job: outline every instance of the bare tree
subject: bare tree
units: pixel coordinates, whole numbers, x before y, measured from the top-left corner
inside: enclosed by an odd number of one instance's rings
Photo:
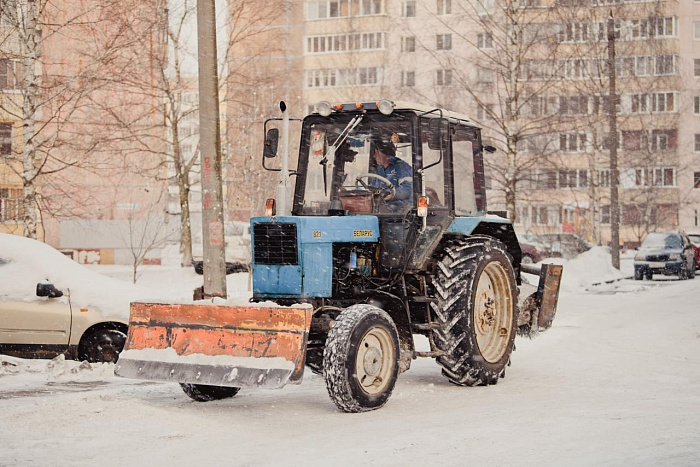
[[[517,205],[521,196],[518,191],[524,181],[530,182],[536,168],[546,164],[555,148],[550,133],[555,118],[547,99],[552,85],[556,80],[557,47],[556,32],[552,27],[550,9],[531,8],[518,0],[490,1],[454,1],[437,1],[438,9],[449,6],[452,14],[435,13],[435,2],[421,2],[422,14],[429,16],[435,27],[426,28],[423,23],[411,30],[411,21],[406,21],[407,30],[413,34],[419,48],[427,53],[438,66],[437,75],[432,77],[434,88],[411,90],[409,94],[418,95],[420,99],[444,107],[454,108],[457,103],[472,110],[493,145],[501,149],[499,156],[490,156],[486,162],[493,189],[503,194],[503,203],[510,218],[515,221],[518,212]]]
[[[55,4],[49,0],[7,0],[2,3],[3,28],[0,39],[3,55],[12,59],[15,88],[19,91],[20,99],[4,99],[1,105],[3,111],[22,123],[22,144],[2,161],[12,169],[23,184],[24,235],[36,238],[41,214],[60,215],[60,210],[77,203],[59,199],[52,203],[49,186],[60,173],[68,171],[84,170],[97,173],[107,160],[94,159],[101,147],[109,142],[94,137],[95,121],[90,108],[90,100],[107,88],[115,68],[115,59],[121,51],[134,45],[134,37],[126,34],[125,29],[147,31],[140,18],[151,6],[129,1],[101,0],[88,6],[75,4]],[[51,194],[60,196],[67,190],[63,186]],[[85,185],[83,193],[91,190]]]

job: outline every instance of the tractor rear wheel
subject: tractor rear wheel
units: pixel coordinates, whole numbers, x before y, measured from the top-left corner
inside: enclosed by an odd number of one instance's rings
[[[236,395],[241,389],[237,387],[214,386],[195,384],[180,383],[180,385],[187,396],[198,402],[206,402],[230,398]]]
[[[515,278],[510,256],[502,243],[489,237],[476,237],[453,244],[447,249],[445,255],[439,263],[433,281],[437,303],[431,303],[433,320],[440,325],[433,333],[436,346],[446,354],[437,358],[437,362],[442,366],[444,375],[454,384],[468,386],[495,384],[505,373],[514,345],[517,319],[516,310],[517,294]]]
[[[366,304],[358,304],[348,308],[339,315],[329,333],[326,342],[323,361],[324,378],[329,395],[338,408],[345,412],[363,412],[379,408],[386,403],[392,392],[398,375],[399,345],[398,331],[391,317],[384,311],[374,306]]]

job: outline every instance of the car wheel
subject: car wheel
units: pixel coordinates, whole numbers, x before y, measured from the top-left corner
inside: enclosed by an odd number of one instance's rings
[[[524,254],[526,255],[523,255],[521,262],[525,264],[532,264],[536,262],[532,256],[530,255]]]
[[[643,278],[643,272],[640,270],[635,270],[634,273],[634,280],[642,280]]]
[[[126,336],[123,332],[113,329],[95,331],[85,337],[79,347],[79,359],[82,361],[87,361],[91,363],[116,363],[118,359],[119,355],[122,351],[126,340]]]
[[[650,282],[653,278],[653,273],[651,272],[647,272],[645,276],[646,278],[646,280],[650,280]]]

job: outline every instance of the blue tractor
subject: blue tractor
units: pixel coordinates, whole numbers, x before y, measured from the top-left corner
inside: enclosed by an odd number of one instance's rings
[[[461,386],[492,385],[504,376],[518,332],[528,335],[550,328],[556,310],[562,267],[548,264],[539,269],[523,264],[521,249],[510,221],[504,216],[487,211],[483,156],[494,148],[482,145],[481,130],[465,117],[451,112],[385,101],[334,105],[322,102],[303,122],[296,170],[289,171],[288,157],[278,157],[279,128],[267,130],[263,166],[281,172],[277,197],[266,202],[266,216],[251,218],[253,302],[245,305],[200,301],[185,303],[132,303],[126,347],[115,367],[116,375],[133,378],[179,382],[187,395],[198,402],[234,397],[242,386],[276,388],[301,381],[305,366],[323,375],[330,398],[344,412],[372,411],[386,403],[401,372],[408,370],[414,357],[435,358],[448,380]],[[519,300],[522,271],[539,275],[539,286],[523,300]],[[428,343],[417,350],[414,335],[424,335]],[[290,178],[296,183],[292,198],[287,188]],[[288,135],[289,118],[281,126]]]
[[[381,407],[390,396],[398,374],[408,369],[414,357],[434,357],[448,380],[462,386],[493,385],[506,373],[517,332],[528,334],[549,328],[555,313],[562,266],[548,265],[534,272],[541,277],[537,291],[518,305],[522,253],[511,222],[504,215],[487,211],[483,155],[496,149],[483,144],[480,128],[465,117],[448,111],[386,101],[344,104],[318,103],[316,112],[303,119],[297,167],[290,173],[295,185],[290,214],[277,215],[274,200],[268,200],[266,216],[251,218],[253,301],[274,301],[280,305],[307,304],[314,308],[304,357],[307,368],[324,375],[329,395],[339,408],[352,413]],[[276,127],[267,129],[263,166],[270,167],[277,156],[279,133]],[[414,345],[414,334],[426,336],[430,350],[417,351]]]

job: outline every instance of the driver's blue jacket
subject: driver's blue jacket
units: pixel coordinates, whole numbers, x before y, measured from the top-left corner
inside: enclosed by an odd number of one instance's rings
[[[413,188],[412,167],[406,162],[400,159],[395,156],[391,156],[389,165],[385,168],[379,164],[376,169],[376,174],[389,180],[396,189],[394,200],[406,200],[409,202],[412,200]],[[379,187],[384,185],[380,180],[372,180],[372,185]]]

